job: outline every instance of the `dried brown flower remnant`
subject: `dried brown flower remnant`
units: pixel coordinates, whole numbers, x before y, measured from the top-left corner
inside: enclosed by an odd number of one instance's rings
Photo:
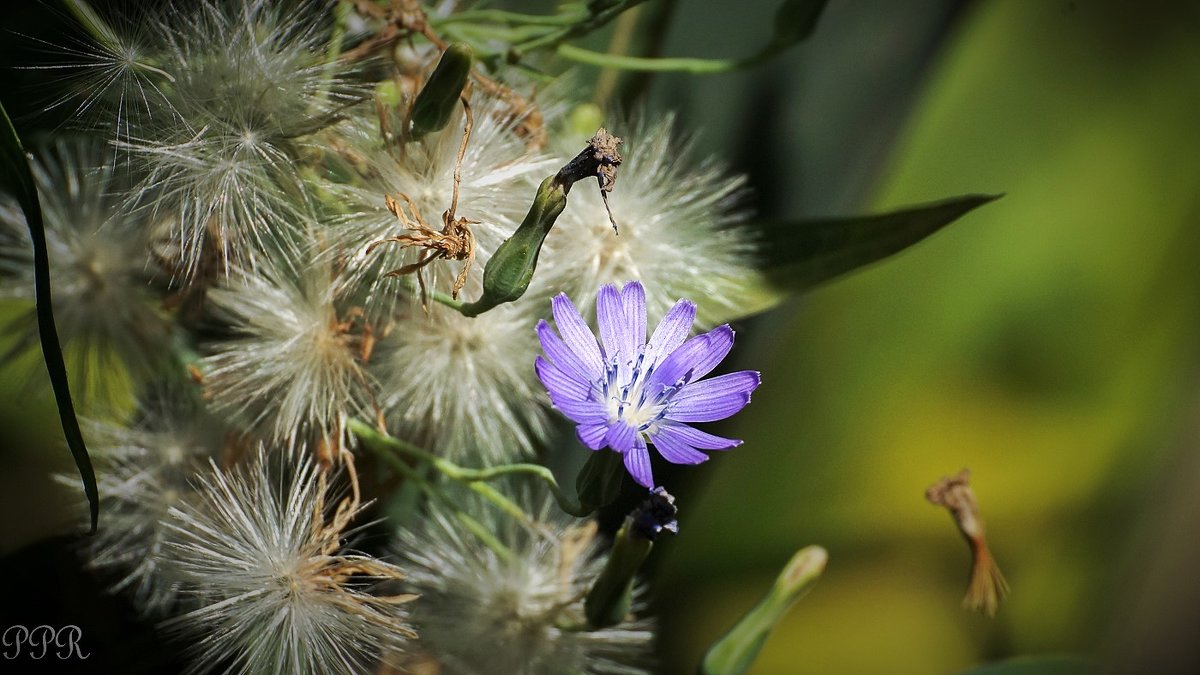
[[[417,262],[387,272],[384,276],[402,276],[416,272],[420,289],[422,306],[427,306],[425,281],[420,271],[435,259],[441,258],[465,262],[452,288],[452,294],[455,299],[464,285],[474,258],[475,238],[468,224],[476,221],[450,217],[450,210],[443,214],[443,228],[439,233],[426,224],[416,206],[407,195],[401,194],[409,212],[391,195],[384,196],[388,208],[412,234],[403,234],[373,243],[368,249],[368,253],[380,245],[392,242],[426,249]]]
[[[418,598],[415,594],[371,595],[352,590],[355,577],[369,578],[378,581],[402,581],[405,577],[395,566],[366,556],[340,554],[344,533],[352,520],[362,511],[360,488],[353,455],[343,448],[338,451],[349,477],[351,495],[342,499],[337,505],[331,517],[327,517],[326,499],[329,494],[328,481],[330,467],[319,468],[310,544],[315,549],[309,564],[301,569],[313,589],[334,594],[348,611],[359,613],[372,620],[379,620],[372,606],[402,605]],[[407,627],[391,625],[406,637],[416,637]]]
[[[464,96],[461,100],[466,119],[454,170],[451,206],[442,214],[443,226],[441,232],[435,231],[426,224],[412,200],[406,195],[401,195],[408,207],[411,219],[396,199],[389,195],[385,196],[386,207],[414,234],[391,237],[372,244],[368,247],[368,254],[381,244],[391,242],[424,248],[426,252],[416,262],[388,272],[384,276],[401,276],[416,272],[420,290],[422,307],[427,310],[427,290],[420,270],[437,258],[466,261],[452,286],[452,297],[456,299],[466,280],[475,256],[475,237],[469,225],[478,222],[456,217],[461,181],[461,167],[473,127],[473,114],[468,101]]]
[[[926,499],[932,504],[942,506],[949,511],[959,530],[971,548],[973,561],[969,586],[963,603],[966,608],[986,613],[990,617],[994,616],[1000,601],[1008,593],[1009,587],[991,553],[986,540],[984,524],[980,516],[977,502],[968,482],[969,471],[965,468],[953,477],[944,477],[926,490]]]
[[[588,176],[596,176],[604,203],[615,232],[619,230],[606,196],[615,188],[617,167],[624,161],[618,149],[624,141],[610,133],[601,126],[589,141],[587,147],[561,169],[556,176],[557,182],[564,185],[564,191],[569,191],[571,184]]]

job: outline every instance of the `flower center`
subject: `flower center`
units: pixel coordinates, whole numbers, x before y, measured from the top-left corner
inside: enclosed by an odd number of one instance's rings
[[[617,356],[608,361],[601,386],[603,399],[606,403],[610,423],[623,422],[635,427],[640,432],[646,432],[663,417],[671,397],[686,383],[690,373],[674,386],[648,385],[658,363],[645,364],[644,345],[635,360],[620,362]]]

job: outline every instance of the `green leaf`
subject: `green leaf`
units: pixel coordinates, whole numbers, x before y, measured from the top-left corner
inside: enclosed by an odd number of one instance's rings
[[[99,14],[84,0],[62,0],[65,6],[70,14],[81,24],[88,34],[105,46],[114,49],[119,47],[119,42],[117,34]]]
[[[770,283],[780,289],[795,292],[804,291],[840,275],[855,270],[899,252],[915,244],[976,208],[997,199],[1000,195],[968,195],[886,214],[795,222],[769,222],[759,224],[762,270]]]
[[[787,47],[804,40],[811,35],[828,0],[785,0],[776,13],[774,25],[774,34],[771,44],[775,49]]]
[[[90,532],[94,533],[97,527],[99,508],[96,479],[74,409],[67,378],[67,372],[61,350],[53,314],[48,255],[43,219],[35,183],[22,145],[4,107],[0,103],[0,185],[16,197],[26,218],[34,251],[36,311],[43,354],[57,404],[65,437],[83,482],[90,509]]]

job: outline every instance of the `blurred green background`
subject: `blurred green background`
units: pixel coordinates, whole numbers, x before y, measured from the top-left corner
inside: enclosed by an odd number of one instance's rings
[[[1030,1],[948,6],[936,3],[832,3],[811,42],[746,85],[743,102],[765,87],[781,86],[769,115],[749,105],[731,114],[772,120],[756,149],[783,144],[772,168],[776,216],[877,211],[972,191],[1007,194],[891,262],[844,279],[744,327],[740,366],[761,369],[765,377],[752,405],[727,430],[747,443],[705,466],[705,487],[683,495],[682,532],[657,567],[671,673],[691,666],[706,644],[756,601],[794,548],[817,542],[831,552],[826,576],[769,641],[753,673],[946,673],[1012,654],[1080,653],[1123,670],[1183,669],[1196,664],[1195,551],[1200,514],[1192,496],[1200,485],[1196,452],[1200,183],[1200,23],[1195,5]],[[993,621],[960,609],[970,557],[946,513],[923,500],[925,486],[969,466],[996,555],[1014,590]]]
[[[712,77],[661,76],[650,87],[651,110],[677,109],[684,127],[701,132],[700,145],[752,176],[757,212],[775,218],[878,212],[964,193],[1006,194],[898,258],[846,278],[739,325],[738,367],[761,369],[765,381],[750,407],[722,431],[746,440],[742,447],[670,479],[680,485],[681,535],[658,546],[653,566],[655,603],[662,619],[662,672],[691,672],[707,646],[760,597],[795,548],[820,543],[831,553],[826,575],[767,643],[754,673],[945,673],[1016,655],[1078,654],[1123,672],[1186,672],[1200,665],[1200,579],[1200,459],[1200,340],[1200,10],[1196,4],[1029,0],[979,2],[833,0],[808,43],[753,71]],[[67,527],[70,503],[45,477],[50,467],[70,468],[46,399],[9,393],[3,401],[0,544],[5,552]],[[969,466],[995,554],[1013,589],[994,620],[961,609],[970,556],[946,512],[924,502],[927,485]],[[663,49],[667,55],[740,56],[752,53],[770,32],[775,3],[679,0]],[[24,439],[32,419],[46,432]],[[5,384],[25,377],[8,369]]]

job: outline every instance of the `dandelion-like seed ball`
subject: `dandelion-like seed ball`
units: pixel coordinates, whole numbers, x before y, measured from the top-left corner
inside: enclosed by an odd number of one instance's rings
[[[473,500],[464,500],[467,512],[485,525],[512,554],[507,560],[463,528],[452,515],[437,509],[421,526],[401,532],[397,552],[410,563],[408,586],[421,597],[413,608],[413,619],[422,647],[449,673],[466,674],[510,673],[518,675],[555,675],[561,673],[607,673],[633,675],[650,672],[648,664],[654,624],[646,619],[626,620],[610,628],[591,630],[584,625],[583,598],[604,567],[594,524],[575,525],[546,501],[529,510],[538,520],[536,532]]]
[[[530,327],[538,320],[532,312],[538,302],[524,301],[496,308],[473,319],[434,304],[427,315],[416,305],[400,315],[389,336],[380,341],[374,361],[383,394],[381,402],[395,434],[449,458],[492,465],[533,455],[535,444],[547,433],[547,417],[530,363],[537,351],[537,340]]]
[[[241,416],[247,424],[277,442],[291,447],[306,443],[327,443],[339,447],[345,439],[345,419],[369,410],[370,383],[360,361],[363,345],[352,310],[338,311],[339,281],[327,264],[292,265],[273,262],[250,271],[241,271],[208,294],[215,316],[227,322],[233,334],[229,338],[212,343],[203,363],[207,371],[203,381],[216,409]]]
[[[550,252],[543,255],[549,264],[539,264],[538,275],[545,275],[547,285],[577,298],[584,309],[591,305],[598,287],[639,278],[647,289],[647,305],[651,318],[661,318],[679,297],[695,298],[700,322],[708,324],[736,313],[736,292],[752,269],[753,243],[736,227],[738,220],[736,205],[744,180],[729,177],[715,161],[695,161],[689,144],[675,139],[671,117],[654,125],[641,124],[626,133],[619,179],[607,200],[620,231],[616,235],[598,189],[584,182],[572,189],[570,202],[545,242]]]
[[[353,497],[338,501],[327,487],[325,476],[310,459],[298,460],[298,452],[285,453],[276,463],[262,450],[245,466],[229,470],[216,468],[198,480],[196,497],[171,510],[168,525],[173,535],[167,550],[183,581],[193,590],[197,608],[168,621],[165,627],[188,638],[193,672],[276,673],[366,673],[382,653],[400,653],[411,633],[405,622],[405,605],[412,597],[372,593],[381,581],[397,581],[403,576],[397,567],[374,558],[345,551],[342,546],[347,524],[362,508]]]

